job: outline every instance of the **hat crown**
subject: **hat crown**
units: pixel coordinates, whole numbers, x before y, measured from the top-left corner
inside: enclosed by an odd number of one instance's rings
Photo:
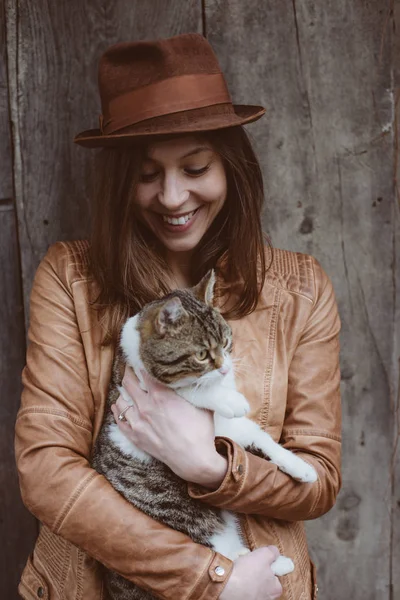
[[[172,37],[147,41],[124,42],[112,45],[103,53],[99,60],[98,81],[102,112],[99,116],[99,128],[81,132],[74,138],[76,143],[89,147],[116,145],[130,141],[139,136],[206,131],[240,125],[259,119],[266,112],[262,106],[244,105],[234,105],[216,56],[210,44],[203,35],[196,33],[187,33]]]
[[[211,46],[203,35],[195,33],[188,33],[165,39],[150,41],[126,42],[116,44],[108,48],[99,60],[98,81],[103,113],[107,111],[110,100],[120,95],[169,78],[183,75],[198,74],[209,74],[222,73],[218,60]]]

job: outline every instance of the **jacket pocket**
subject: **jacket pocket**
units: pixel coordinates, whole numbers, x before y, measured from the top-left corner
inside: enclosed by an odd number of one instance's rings
[[[313,561],[310,559],[311,571],[312,591],[312,600],[317,600],[318,594],[317,575],[317,570],[315,565]]]
[[[49,600],[49,587],[47,582],[43,576],[36,570],[33,564],[33,553],[29,556],[25,567],[22,573],[20,582],[18,587],[18,591],[21,597],[25,600]]]

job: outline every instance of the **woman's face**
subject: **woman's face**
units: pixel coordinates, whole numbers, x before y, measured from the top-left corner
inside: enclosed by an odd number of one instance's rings
[[[178,138],[156,142],[149,145],[142,165],[136,197],[136,202],[139,209],[141,218],[153,232],[169,252],[187,252],[195,248],[221,209],[226,199],[227,191],[227,181],[221,158],[204,139],[193,136],[185,136]]]

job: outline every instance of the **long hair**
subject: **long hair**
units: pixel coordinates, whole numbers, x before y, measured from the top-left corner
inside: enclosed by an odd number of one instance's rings
[[[170,292],[165,280],[165,274],[169,272],[160,243],[154,234],[138,220],[134,200],[141,167],[147,144],[156,138],[152,137],[125,147],[103,148],[95,158],[95,175],[92,197],[92,224],[89,254],[89,270],[99,286],[99,294],[91,303],[107,318],[102,346],[117,342],[123,322],[137,312],[146,304]],[[264,235],[269,248],[273,250],[269,238],[262,232],[261,215],[264,199],[264,191],[261,169],[247,134],[241,125],[212,132],[201,132],[200,138],[206,139],[222,159],[227,181],[227,197],[222,208],[194,251],[191,261],[191,279],[195,284],[212,268],[216,268],[223,283],[221,289],[240,289],[229,309],[221,314],[226,318],[239,319],[255,310],[265,279],[266,268]]]

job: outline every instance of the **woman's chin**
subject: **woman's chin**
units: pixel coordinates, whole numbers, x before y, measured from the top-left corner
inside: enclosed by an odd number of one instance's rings
[[[195,249],[199,242],[200,242],[201,236],[190,236],[191,239],[183,240],[184,239],[178,240],[165,239],[161,238],[160,240],[166,249],[171,252],[189,252]]]

